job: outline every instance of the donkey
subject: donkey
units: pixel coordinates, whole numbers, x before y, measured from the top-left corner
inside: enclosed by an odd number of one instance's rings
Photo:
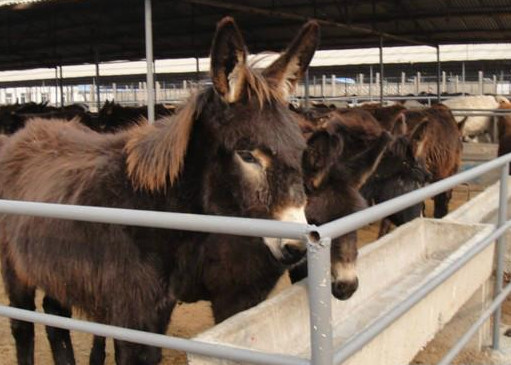
[[[460,123],[457,123],[450,109],[446,106],[442,104],[436,104],[429,108],[416,111],[407,110],[405,113],[406,122],[408,130],[412,131],[420,124],[427,121],[423,132],[423,137],[414,139],[413,148],[414,154],[416,158],[423,162],[429,174],[431,174],[431,182],[435,182],[453,175],[457,173],[461,165],[462,143],[462,131],[467,120],[466,116]],[[448,205],[452,195],[452,189],[439,194],[433,198],[434,202],[434,218],[441,218],[448,213]]]
[[[164,211],[248,217],[305,222],[305,197],[301,163],[305,144],[292,113],[285,105],[290,89],[308,66],[318,44],[318,25],[312,21],[306,24],[289,49],[261,73],[246,64],[247,52],[241,33],[232,18],[227,17],[218,23],[211,51],[211,68],[212,85],[191,98],[174,116],[151,125],[138,125],[116,134],[91,133],[64,122],[46,123],[36,119],[6,141],[0,152],[0,198],[7,199]],[[11,306],[33,310],[35,288],[43,289],[47,296],[45,312],[69,314],[72,305],[98,322],[164,334],[173,307],[180,294],[175,275],[189,246],[211,239],[210,234],[21,216],[2,215],[0,219],[2,274]],[[157,364],[161,358],[161,349],[115,340],[115,355],[117,364]],[[16,344],[18,364],[34,364],[34,327],[32,323],[12,319],[11,327]],[[282,264],[293,264],[303,257],[305,246],[300,240],[263,238],[266,249]],[[73,364],[72,352],[62,345],[53,356],[55,360]],[[56,330],[52,334],[58,339],[63,332]]]
[[[501,156],[511,152],[511,114],[507,114],[498,117],[497,123],[498,129],[498,156]],[[499,109],[507,110],[511,109],[511,102],[504,100],[499,101]]]
[[[309,223],[316,224],[322,224],[345,216],[366,208],[366,201],[358,190],[375,169],[391,138],[389,134],[381,128],[371,115],[364,111],[356,111],[334,116],[309,138],[308,145],[303,158],[304,177],[308,199],[306,214]],[[332,294],[338,299],[345,300],[351,297],[358,287],[358,279],[356,273],[355,266],[357,255],[357,239],[356,232],[352,232],[332,240],[331,253]],[[291,281],[296,282],[307,276],[307,262],[303,260],[289,270]]]
[[[147,118],[147,106],[133,107],[126,107],[112,101],[107,100],[99,112],[97,117],[98,119],[96,129],[100,132],[113,132],[122,130],[136,124],[144,123]],[[173,114],[174,110],[167,108],[161,104],[155,104],[155,114],[158,119]]]
[[[392,126],[392,134],[394,138],[389,144],[383,156],[379,165],[363,186],[361,190],[362,194],[367,200],[369,204],[377,204],[423,187],[432,178],[423,162],[415,157],[413,146],[424,137],[424,133],[426,129],[428,121],[425,121],[415,127],[413,131],[408,133],[406,124],[401,118],[388,125],[388,127]],[[378,237],[381,237],[389,232],[392,224],[399,226],[422,215],[424,204],[421,202],[393,214],[383,219],[380,225]]]

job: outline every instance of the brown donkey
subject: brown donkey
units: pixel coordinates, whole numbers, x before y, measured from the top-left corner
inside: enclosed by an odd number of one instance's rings
[[[357,110],[334,115],[308,139],[308,145],[303,158],[304,177],[308,199],[306,210],[306,217],[311,224],[323,224],[359,211],[366,207],[366,202],[359,190],[366,180],[376,168],[391,138],[371,115],[365,111]],[[338,299],[345,300],[351,297],[358,287],[358,278],[356,273],[357,245],[357,232],[352,232],[332,240],[331,255],[332,294]],[[307,261],[303,260],[289,269],[292,283],[307,277]]]
[[[415,157],[424,164],[428,173],[431,177],[431,182],[433,183],[456,174],[461,166],[462,142],[462,130],[467,118],[465,118],[459,123],[457,123],[450,109],[446,106],[442,104],[436,104],[429,108],[416,111],[407,110],[405,114],[408,133],[412,133],[416,136],[412,140],[412,144]],[[452,189],[433,196],[434,204],[434,218],[441,218],[448,213],[448,205],[452,195]],[[423,128],[419,128],[422,123]]]
[[[497,126],[498,124],[498,136],[499,140],[498,147],[498,156],[502,156],[511,152],[511,114],[506,114],[498,117]],[[510,110],[511,108],[511,103],[505,100],[501,100],[499,104],[499,109]]]
[[[312,21],[306,25],[285,53],[261,73],[246,65],[247,51],[241,34],[231,18],[225,18],[218,25],[211,52],[211,73],[213,85],[190,99],[175,116],[152,125],[136,126],[124,133],[100,135],[57,120],[51,123],[35,120],[4,142],[0,155],[0,198],[44,202],[275,219],[305,222],[305,202],[301,164],[305,144],[293,115],[284,104],[289,90],[306,69],[318,44],[318,25]],[[39,288],[46,292],[45,311],[70,314],[69,308],[74,305],[95,320],[100,322],[159,333],[165,332],[173,306],[179,297],[182,283],[174,276],[182,263],[196,253],[188,248],[212,238],[210,234],[72,221],[36,217],[3,215],[0,219],[1,230],[2,272],[11,306],[34,310],[34,289]],[[116,341],[116,363],[121,364],[157,364],[161,358],[161,349]],[[34,364],[34,327],[32,323],[12,319],[11,326],[16,345],[19,364]],[[303,257],[305,246],[298,240],[261,239],[278,263],[291,264]],[[72,352],[63,344],[65,331],[49,328],[50,338],[57,339],[54,356],[56,362],[73,363]]]

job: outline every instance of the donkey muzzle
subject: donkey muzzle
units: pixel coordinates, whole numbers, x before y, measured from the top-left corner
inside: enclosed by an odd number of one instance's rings
[[[358,288],[359,283],[358,278],[353,279],[355,280],[349,281],[338,281],[332,282],[332,293],[334,297],[340,300],[346,300],[350,298],[354,294]]]
[[[356,271],[356,267],[355,262],[344,262],[336,264],[333,268],[332,275],[332,286],[331,284],[332,293],[337,299],[342,300],[347,300],[355,293],[358,288],[359,283]]]
[[[288,239],[270,238],[264,238],[265,243],[268,247],[275,258],[280,262],[285,265],[291,265],[296,263],[302,259],[306,252],[306,247],[305,243],[299,240]]]

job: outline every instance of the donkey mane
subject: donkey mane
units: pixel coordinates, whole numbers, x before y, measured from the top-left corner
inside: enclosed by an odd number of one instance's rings
[[[127,171],[133,185],[137,189],[145,189],[151,191],[156,191],[165,187],[168,178],[171,185],[174,183],[182,169],[190,135],[197,111],[197,96],[193,96],[191,100],[183,105],[175,116],[163,119],[154,124],[146,124],[129,130],[129,136],[125,148],[127,156]]]
[[[166,188],[168,182],[172,186],[176,181],[183,168],[185,158],[194,122],[201,114],[210,96],[214,92],[210,87],[189,97],[189,101],[184,103],[173,116],[159,120],[154,125],[146,124],[130,129],[125,149],[127,156],[127,172],[135,188],[151,191],[158,191]],[[261,111],[265,104],[279,103],[284,105],[286,103],[285,96],[276,88],[271,86],[259,71],[244,65],[240,70],[238,77],[242,77],[245,81],[245,95],[248,100],[256,99]]]

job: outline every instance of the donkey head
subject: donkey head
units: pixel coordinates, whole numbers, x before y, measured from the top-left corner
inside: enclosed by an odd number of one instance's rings
[[[247,51],[241,34],[232,18],[225,18],[218,25],[211,52],[211,75],[213,87],[205,92],[202,110],[198,115],[192,135],[202,145],[194,147],[202,151],[199,155],[207,167],[203,179],[203,193],[202,200],[205,213],[251,217],[306,223],[305,212],[306,197],[304,193],[301,160],[305,145],[293,113],[287,108],[287,97],[308,66],[318,44],[319,29],[315,22],[310,22],[305,25],[291,44],[271,65],[261,72],[253,69],[247,63]],[[305,245],[300,241],[284,239],[264,238],[265,242],[275,257],[285,263],[295,262],[305,253]]]
[[[303,158],[304,178],[307,184],[308,198],[307,217],[312,224],[322,224],[337,219],[365,208],[365,202],[358,189],[374,170],[390,140],[390,134],[382,131],[378,137],[371,133],[364,133],[356,123],[346,123],[338,119],[333,119],[324,124],[323,128],[314,133],[308,141],[308,146]],[[357,247],[356,232],[352,232],[332,240],[331,253],[331,264],[332,292],[335,297],[342,300],[348,299],[358,289],[358,280],[356,271]]]

